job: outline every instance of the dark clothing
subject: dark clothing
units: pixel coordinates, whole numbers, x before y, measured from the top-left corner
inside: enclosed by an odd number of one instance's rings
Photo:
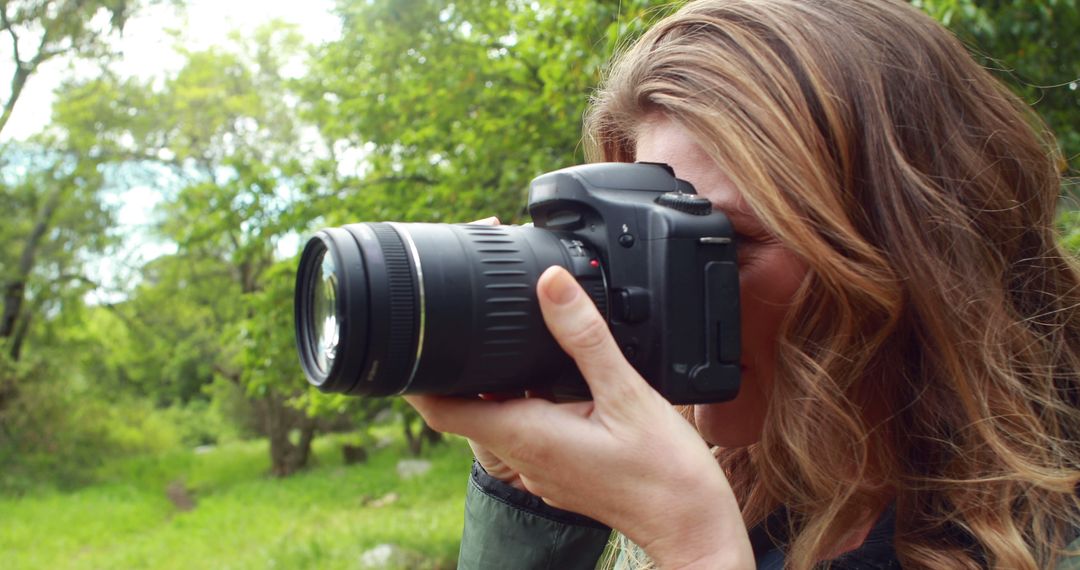
[[[465,503],[465,524],[457,568],[464,570],[481,569],[502,570],[523,569],[592,570],[607,544],[611,529],[584,516],[551,507],[541,501],[539,497],[512,487],[488,475],[478,464],[474,463]]]
[[[551,507],[534,495],[512,487],[488,475],[478,464],[474,463],[466,500],[465,524],[458,564],[460,570],[548,569],[555,570],[593,569],[607,545],[611,529],[598,522],[578,514]],[[892,542],[895,531],[895,512],[891,506],[883,512],[860,547],[822,565],[833,570],[888,570],[901,569]],[[759,570],[782,570],[784,563],[783,545],[786,541],[786,512],[780,510],[748,532]],[[1080,570],[1080,557],[1072,557],[1059,564],[1055,570]],[[1080,549],[1080,538],[1070,546],[1074,550]]]
[[[862,544],[858,549],[846,553],[822,566],[835,570],[892,570],[901,568],[892,543],[892,538],[895,533],[895,509],[891,506],[882,513]],[[782,570],[784,566],[784,555],[783,546],[786,542],[787,527],[785,510],[781,509],[771,515],[767,520],[751,529],[749,534],[758,570]]]
[[[1057,565],[1056,570],[1080,570],[1080,556],[1072,556],[1064,559]],[[1080,537],[1079,537],[1071,543],[1068,548],[1069,551],[1077,552],[1080,551]]]
[[[466,501],[465,529],[463,535],[458,565],[461,570],[490,569],[593,569],[609,540],[610,528],[584,516],[551,507],[535,496],[510,486],[488,475],[478,464],[474,463]],[[869,534],[862,547],[833,561],[831,568],[849,570],[874,570],[899,569],[891,539],[894,531],[894,518],[890,508],[880,518]],[[783,566],[781,513],[777,513],[763,524],[751,529],[750,536],[759,570],[780,570]]]

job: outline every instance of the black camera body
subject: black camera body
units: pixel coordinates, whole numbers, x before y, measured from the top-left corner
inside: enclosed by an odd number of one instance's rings
[[[541,175],[532,182],[528,209],[536,226],[592,245],[602,262],[608,290],[607,317],[613,336],[630,363],[665,397],[674,403],[693,403],[729,400],[737,394],[740,384],[740,327],[738,279],[733,228],[724,214],[713,210],[709,201],[697,195],[690,183],[677,179],[666,164],[598,164],[574,167]]]
[[[411,393],[470,395],[486,392],[545,391],[566,399],[588,398],[588,389],[575,366],[546,330],[536,296],[536,281],[546,268],[558,264],[574,275],[607,320],[616,341],[631,364],[669,401],[682,404],[729,400],[738,393],[740,377],[739,295],[735,237],[729,220],[663,164],[598,163],[568,168],[542,175],[532,181],[528,206],[535,227],[408,223],[362,223],[321,230],[309,241],[301,257],[296,290],[296,333],[301,362],[309,381],[325,391],[378,396]]]

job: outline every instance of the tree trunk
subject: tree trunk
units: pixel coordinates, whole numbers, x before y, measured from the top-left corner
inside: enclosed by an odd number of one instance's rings
[[[15,330],[10,347],[10,355],[12,360],[17,362],[21,355],[21,349],[26,338],[33,315],[33,312],[28,311],[23,313]]]
[[[413,418],[406,417],[402,419],[403,431],[408,447],[410,454],[415,457],[420,455],[422,451],[423,441],[420,433],[414,433],[413,426]]]
[[[9,339],[15,336],[16,328],[21,324],[20,320],[25,299],[25,289],[36,259],[37,251],[43,237],[51,224],[53,215],[59,204],[64,188],[62,182],[49,196],[43,208],[39,213],[32,230],[25,241],[15,276],[4,288],[4,300],[3,311],[0,315],[0,339]],[[21,340],[11,345],[12,359],[18,360],[17,356],[21,348]]]
[[[14,403],[18,396],[18,391],[16,382],[14,369],[8,370],[0,366],[0,429],[7,430],[2,420],[3,416],[2,412]]]
[[[311,447],[316,431],[316,422],[301,412],[287,405],[284,397],[275,393],[257,401],[262,415],[264,428],[270,444],[271,474],[277,477],[287,477],[307,466],[310,456]],[[299,441],[294,444],[289,438],[293,429],[300,429]]]
[[[441,443],[444,441],[443,434],[433,429],[424,422],[421,431],[421,435],[428,443],[430,447]]]
[[[402,420],[403,426],[403,432],[411,455],[417,457],[421,455],[425,441],[431,446],[443,442],[443,434],[430,428],[422,418],[418,416],[414,418],[407,416]],[[419,423],[419,427],[414,429],[414,422]]]
[[[2,111],[0,114],[0,132],[2,132],[13,112],[14,107],[22,92],[28,79],[34,70],[34,69],[24,62],[16,61],[16,67],[11,79],[10,87],[11,92],[8,98],[4,103]]]
[[[13,281],[6,285],[4,292],[4,300],[3,311],[0,315],[0,339],[12,338],[19,317],[24,296],[25,280],[22,276],[17,276]]]

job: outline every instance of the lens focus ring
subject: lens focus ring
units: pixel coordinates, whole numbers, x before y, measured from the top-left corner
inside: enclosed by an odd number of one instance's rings
[[[409,255],[401,237],[393,227],[386,223],[372,223],[370,226],[379,243],[385,258],[385,267],[388,283],[390,317],[389,322],[389,334],[386,357],[381,370],[373,370],[374,375],[384,378],[400,378],[410,370],[415,347],[418,323],[417,296],[413,273],[410,267]]]

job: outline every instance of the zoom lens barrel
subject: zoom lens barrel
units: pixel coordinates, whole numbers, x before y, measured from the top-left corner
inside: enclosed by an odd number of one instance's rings
[[[310,382],[324,391],[376,396],[410,393],[468,394],[544,387],[566,395],[587,394],[575,368],[547,331],[536,298],[535,286],[540,274],[550,265],[560,265],[574,274],[602,311],[606,312],[607,292],[598,258],[585,244],[551,231],[531,227],[400,223],[358,223],[319,231],[305,246],[297,277],[295,304],[296,336],[301,363]]]

